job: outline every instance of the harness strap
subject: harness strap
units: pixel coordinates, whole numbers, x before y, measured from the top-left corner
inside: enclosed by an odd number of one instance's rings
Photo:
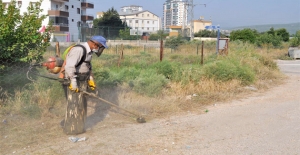
[[[87,52],[85,47],[82,45],[78,44],[73,47],[79,46],[77,47],[82,47],[83,49],[83,55],[81,59],[77,65],[74,67],[76,67],[80,66],[83,62],[90,63],[90,62],[85,61],[86,57],[86,52]]]

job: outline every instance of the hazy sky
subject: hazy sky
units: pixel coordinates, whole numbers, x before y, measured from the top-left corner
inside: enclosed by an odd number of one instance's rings
[[[300,22],[300,0],[194,0],[194,19],[197,19],[201,16],[203,16],[205,20],[212,20],[213,25],[220,25],[221,28],[228,28],[242,26],[260,25],[269,24],[284,24]],[[94,9],[89,9],[87,13],[95,16],[97,12],[106,11],[110,8],[114,7],[119,13],[120,7],[124,6],[133,5],[137,5],[142,6],[144,10],[147,10],[157,15],[161,18],[163,14],[163,4],[166,0],[87,0],[90,2],[94,3]],[[206,7],[202,5],[206,3]]]

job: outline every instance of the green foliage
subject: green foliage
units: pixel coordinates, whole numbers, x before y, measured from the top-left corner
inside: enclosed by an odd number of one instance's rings
[[[150,34],[149,40],[156,40],[165,39],[169,34],[164,32],[163,30],[158,30],[156,34],[154,33],[155,34]]]
[[[204,69],[204,75],[208,77],[209,78],[213,78],[220,81],[227,81],[235,79],[237,79],[241,81],[243,85],[246,85],[252,83],[255,79],[255,73],[251,68],[250,66],[246,64],[242,64],[239,60],[235,59],[226,59],[224,58],[204,66],[203,71]]]
[[[100,18],[95,19],[93,22],[94,27],[108,26],[113,27],[123,27],[123,29],[125,25],[124,24],[120,18],[119,13],[118,15],[117,9],[116,11],[113,7],[109,9],[105,12],[104,13],[102,17]]]
[[[156,73],[155,70],[143,70],[138,77],[131,81],[130,84],[136,92],[145,95],[152,97],[150,96],[156,96],[160,94],[164,87],[167,83],[168,82],[165,76]]]
[[[218,33],[218,31],[212,31],[208,30],[204,29],[206,30],[200,30],[193,35],[196,37],[217,37]],[[227,37],[225,35],[220,32],[220,37],[222,38],[223,37]]]
[[[262,47],[264,45],[266,45],[276,47],[280,47],[281,45],[282,38],[281,37],[276,35],[274,37],[272,34],[268,33],[264,33],[262,34],[257,38],[256,42],[257,46]]]
[[[136,40],[142,36],[136,35],[130,35],[130,29],[128,28],[124,29],[126,30],[123,29],[119,30],[119,34],[121,39],[126,40]]]
[[[289,41],[291,47],[298,47],[300,44],[300,29],[299,32],[298,30],[292,39],[290,39],[290,43]]]
[[[292,37],[294,38],[290,39],[290,46],[293,47],[298,47],[300,44],[300,39],[297,37]]]
[[[104,30],[102,35],[106,38],[114,38],[119,36],[119,31],[122,29],[127,28],[127,27],[126,23],[121,20],[119,15],[117,11],[112,7],[105,12],[101,18],[95,18],[93,22],[94,28],[98,28],[102,30]]]
[[[258,37],[258,32],[256,30],[246,29],[242,29],[244,30],[239,30],[233,31],[230,33],[230,37],[231,41],[240,40],[244,42],[246,42],[255,43],[256,39],[257,35]]]
[[[173,73],[176,69],[175,67],[174,69],[175,65],[173,68],[173,64],[172,64],[168,61],[164,61],[160,62],[154,63],[152,67],[154,67],[157,73],[160,74],[164,75],[166,78],[170,79],[172,77]]]
[[[179,48],[178,47],[186,42],[182,37],[183,36],[180,36],[176,37],[171,37],[168,39],[166,39],[165,46],[165,47],[175,49]]]
[[[1,50],[0,61],[4,62],[9,60],[10,63],[21,62],[31,62],[35,60],[40,61],[43,55],[46,50],[47,46],[49,46],[51,26],[47,27],[44,33],[39,33],[38,31],[42,24],[42,21],[48,16],[44,15],[41,15],[42,9],[40,9],[41,1],[31,5],[27,8],[27,12],[20,16],[20,10],[16,4],[16,0],[12,0],[8,8],[4,7],[2,0],[0,0],[0,44]]]
[[[281,29],[276,30],[276,35],[281,37],[284,42],[288,42],[289,41],[289,37],[290,35],[285,28],[281,28]]]

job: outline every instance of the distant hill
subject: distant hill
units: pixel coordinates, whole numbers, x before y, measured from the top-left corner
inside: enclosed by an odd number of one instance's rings
[[[288,24],[276,24],[260,25],[246,26],[230,28],[228,30],[232,31],[233,30],[245,29],[246,28],[255,29],[260,32],[264,32],[268,31],[272,27],[276,30],[281,28],[285,28],[289,33],[291,35],[296,33],[296,31],[300,30],[300,23],[292,23]]]

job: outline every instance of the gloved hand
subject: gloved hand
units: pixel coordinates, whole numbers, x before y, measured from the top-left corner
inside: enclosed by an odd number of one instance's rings
[[[71,78],[70,81],[71,82],[69,88],[71,90],[75,92],[79,92],[78,85],[77,87],[77,82],[76,78]]]
[[[92,76],[91,75],[88,81],[88,84],[91,90],[95,90],[96,86]]]

